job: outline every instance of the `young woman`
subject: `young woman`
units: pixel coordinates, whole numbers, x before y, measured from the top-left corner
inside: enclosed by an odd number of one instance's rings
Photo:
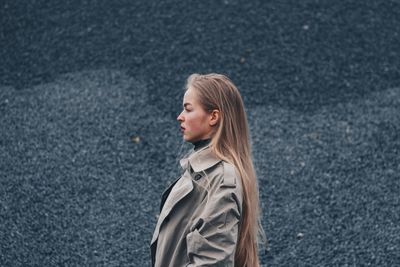
[[[184,141],[194,144],[194,149],[180,161],[183,172],[182,176],[168,187],[163,193],[161,201],[161,210],[151,243],[152,266],[169,266],[173,267],[186,266],[240,266],[254,267],[259,266],[257,238],[259,233],[264,237],[259,218],[260,214],[258,189],[251,155],[249,130],[242,99],[237,88],[225,75],[211,74],[204,75],[192,74],[187,81],[183,102],[183,110],[177,119],[179,121]]]

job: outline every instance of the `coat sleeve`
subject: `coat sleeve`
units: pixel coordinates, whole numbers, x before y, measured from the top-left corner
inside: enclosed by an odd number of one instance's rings
[[[186,236],[187,248],[187,253],[189,260],[188,266],[192,267],[197,266],[234,266],[234,259],[236,247],[238,239],[239,223],[241,215],[241,200],[236,192],[237,188],[234,186],[220,185],[217,190],[210,195],[202,215],[199,219],[196,220],[191,228],[191,232]]]

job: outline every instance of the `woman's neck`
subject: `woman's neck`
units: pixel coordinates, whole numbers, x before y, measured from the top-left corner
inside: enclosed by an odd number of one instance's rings
[[[199,149],[204,147],[210,143],[211,141],[210,137],[209,139],[205,139],[197,141],[192,143],[194,145],[194,149],[195,151],[199,150]]]

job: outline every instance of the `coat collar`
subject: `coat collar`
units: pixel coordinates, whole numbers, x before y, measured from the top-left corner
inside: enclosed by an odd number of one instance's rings
[[[192,168],[194,172],[198,172],[203,171],[215,165],[221,161],[221,159],[217,158],[213,152],[211,147],[208,145],[203,148],[196,151],[193,150],[193,152],[189,154],[189,156],[180,160],[180,164],[183,169],[187,169],[189,163]]]

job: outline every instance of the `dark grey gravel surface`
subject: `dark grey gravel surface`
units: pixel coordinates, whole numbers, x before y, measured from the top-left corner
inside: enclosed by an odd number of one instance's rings
[[[164,188],[179,175],[178,160],[191,146],[182,142],[175,119],[180,110],[184,79],[192,72],[222,72],[231,77],[243,94],[253,138],[254,159],[259,179],[263,212],[263,222],[269,241],[268,251],[259,251],[263,266],[400,266],[400,49],[400,1],[289,1],[279,2],[253,1],[69,1],[0,2],[0,266],[148,266],[150,260],[148,247],[158,211],[160,195]]]

